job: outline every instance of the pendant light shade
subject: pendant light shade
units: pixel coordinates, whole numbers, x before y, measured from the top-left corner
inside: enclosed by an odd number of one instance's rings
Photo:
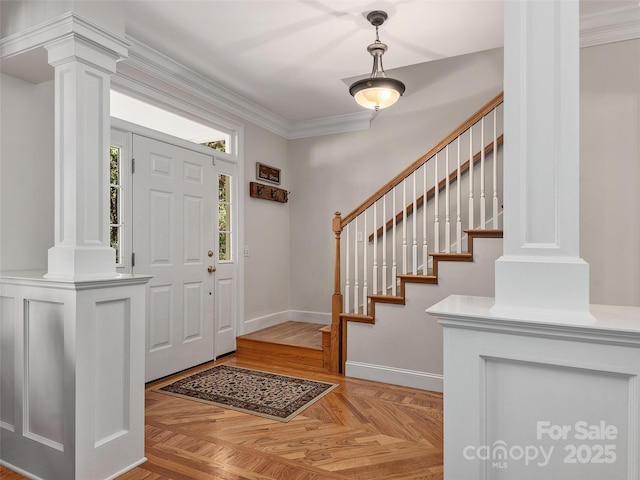
[[[367,19],[376,29],[376,38],[375,42],[367,47],[368,52],[373,56],[373,68],[370,78],[360,80],[355,82],[350,86],[349,91],[359,105],[376,111],[390,106],[396,103],[405,90],[405,86],[401,81],[387,77],[382,64],[382,56],[388,48],[386,44],[380,42],[378,34],[378,28],[388,18],[386,12],[380,11],[372,11],[367,15]]]

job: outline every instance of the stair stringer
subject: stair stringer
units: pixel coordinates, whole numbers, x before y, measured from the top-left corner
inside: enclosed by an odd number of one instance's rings
[[[443,387],[442,342],[442,330],[436,318],[425,313],[426,309],[452,294],[494,297],[495,288],[495,262],[502,254],[502,238],[475,237],[472,233],[472,256],[463,261],[452,256],[450,261],[443,260],[441,255],[436,256],[437,283],[425,285],[411,282],[409,278],[403,278],[402,297],[390,297],[395,304],[384,303],[372,298],[371,309],[376,316],[369,321],[359,321],[352,315],[342,315],[352,321],[347,322],[347,359],[344,372],[347,376],[442,392]]]

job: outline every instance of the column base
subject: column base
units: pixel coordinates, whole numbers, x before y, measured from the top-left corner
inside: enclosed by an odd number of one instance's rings
[[[536,319],[568,324],[592,324],[595,320],[589,311],[589,265],[579,257],[538,257],[502,256],[495,263],[495,303],[491,310],[491,314],[499,317],[531,320]]]
[[[115,266],[115,250],[110,247],[84,247],[59,245],[53,247],[48,250],[48,272],[44,277],[48,279],[76,281],[100,279],[109,279],[118,277]]]

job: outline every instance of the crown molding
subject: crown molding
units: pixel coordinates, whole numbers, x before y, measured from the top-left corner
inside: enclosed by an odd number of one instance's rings
[[[295,122],[291,122],[267,110],[206,77],[181,64],[128,35],[126,40],[130,43],[129,56],[122,64],[198,98],[242,119],[249,121],[287,139],[293,139],[368,129],[370,125],[372,116],[371,112],[367,112]],[[136,80],[134,75],[121,69],[117,74]]]
[[[292,123],[289,132],[288,139],[294,139],[355,131],[364,130],[370,128],[372,120],[375,116],[375,112],[370,110],[363,110],[365,111],[355,113],[295,122]]]
[[[132,37],[127,36],[127,40],[131,43],[128,57],[122,64],[141,72],[161,82],[179,89],[228,112],[282,136],[287,137],[289,126],[287,121],[225,87],[190,69]]]
[[[640,38],[640,5],[604,11],[580,17],[580,44],[582,48],[612,43],[616,42],[636,39]]]

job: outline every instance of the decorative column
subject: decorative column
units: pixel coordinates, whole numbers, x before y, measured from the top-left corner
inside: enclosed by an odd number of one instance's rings
[[[94,28],[77,17],[73,17],[77,27],[76,32],[45,45],[48,55],[48,61],[55,69],[55,232],[54,246],[48,251],[48,272],[45,278],[71,280],[103,279],[116,277],[115,254],[109,243],[109,200],[110,76],[116,69],[116,62],[127,55],[127,45],[120,40]]]
[[[579,1],[515,1],[505,3],[505,49],[505,134],[504,197],[504,254],[496,263],[495,304],[491,310],[492,314],[513,318],[543,318],[575,323],[591,322],[593,318],[589,312],[589,266],[579,255]]]

